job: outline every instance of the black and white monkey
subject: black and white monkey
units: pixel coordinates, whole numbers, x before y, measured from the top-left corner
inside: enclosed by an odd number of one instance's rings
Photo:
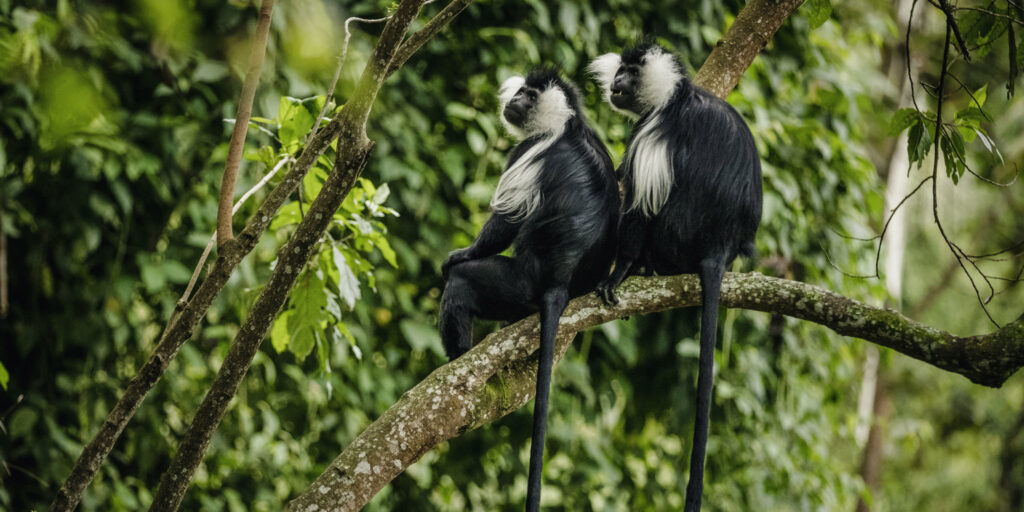
[[[703,309],[701,323],[696,415],[685,512],[700,510],[712,388],[713,366],[719,298],[723,274],[738,255],[752,256],[762,209],[761,165],[753,137],[742,117],[725,101],[689,82],[677,57],[654,43],[641,43],[618,54],[598,56],[589,68],[603,88],[605,98],[615,110],[637,119],[620,170],[625,192],[617,258],[612,275],[598,287],[598,293],[609,303],[617,302],[614,291],[626,276],[641,271],[667,275],[697,272],[702,286]]]
[[[606,150],[584,118],[577,90],[560,78],[555,70],[541,69],[524,78],[517,76],[506,80],[500,88],[501,118],[508,130],[522,141],[513,149],[491,203],[492,214],[471,246],[452,252],[441,268],[447,283],[442,297],[439,327],[444,347],[451,360],[470,350],[473,318],[514,321],[540,310],[540,347],[526,508],[528,512],[539,510],[545,431],[555,337],[560,317],[570,298],[589,293],[608,276],[614,256],[620,202],[613,164]],[[514,257],[498,255],[510,246],[514,246]]]

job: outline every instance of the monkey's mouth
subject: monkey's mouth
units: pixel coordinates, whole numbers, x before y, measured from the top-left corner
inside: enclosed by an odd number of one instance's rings
[[[635,98],[632,92],[623,90],[614,90],[616,91],[611,91],[610,100],[613,106],[622,109],[630,110],[634,106]]]
[[[523,109],[517,108],[512,105],[508,105],[504,110],[503,114],[505,119],[512,125],[520,128],[525,121],[526,115]]]

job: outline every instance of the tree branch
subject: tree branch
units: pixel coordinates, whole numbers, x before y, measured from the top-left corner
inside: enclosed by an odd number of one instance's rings
[[[427,42],[432,39],[442,30],[459,14],[470,4],[472,0],[453,0],[423,27],[408,38],[400,47],[386,73],[386,77],[390,77],[393,73],[403,66],[410,57],[415,53]]]
[[[801,0],[785,0],[778,2],[771,0],[752,0],[737,16],[735,21],[715,47],[694,78],[694,83],[723,98],[733,89],[746,70],[761,51],[768,43],[783,23],[805,1]]]
[[[289,511],[324,510],[356,511],[407,467],[439,443],[496,420],[525,405],[535,394],[536,353],[539,343],[539,323],[536,314],[492,334],[463,356],[441,367],[409,391],[353,441],[308,489],[289,504]],[[728,273],[723,281],[721,303],[725,307],[777,313],[821,324],[843,335],[857,337],[897,351],[987,386],[999,386],[1024,364],[1024,316],[991,334],[968,337],[959,337],[913,321],[892,310],[873,307],[813,285],[751,273]],[[577,332],[612,320],[701,304],[700,282],[695,274],[667,277],[631,278],[620,287],[618,306],[605,307],[594,293],[571,301],[561,320],[555,351],[556,363],[564,354]]]
[[[404,0],[386,25],[368,61],[355,91],[343,110],[328,127],[337,123],[339,136],[337,157],[335,165],[320,192],[288,243],[280,249],[274,270],[231,345],[214,382],[199,408],[168,470],[164,473],[151,505],[150,511],[175,511],[180,505],[195,471],[203,459],[206,449],[260,346],[300,272],[307,262],[330,222],[364,167],[374,143],[366,137],[365,126],[370,110],[400,43],[425,0]]]
[[[239,100],[233,133],[231,137],[220,190],[217,221],[217,241],[219,247],[233,238],[232,211],[235,184],[252,110],[252,106],[261,71],[266,49],[274,0],[262,0],[255,37],[249,58],[248,67]]]
[[[83,493],[96,474],[128,423],[151,389],[159,380],[184,343],[188,340],[242,259],[254,248],[276,214],[319,158],[350,122],[345,115],[338,115],[309,139],[301,154],[279,185],[272,190],[238,236],[218,248],[218,257],[209,273],[187,304],[179,304],[151,356],[127,385],[122,395],[76,462],[70,474],[58,492],[50,507],[50,511],[71,511],[77,506]],[[389,46],[398,45],[404,33],[387,39]],[[368,114],[370,104],[364,100],[361,105],[364,115]],[[381,83],[371,80],[374,98]],[[342,113],[357,111],[353,105],[347,104]],[[360,141],[366,142],[363,128],[359,128]],[[356,140],[351,134],[345,140]],[[375,50],[374,57],[380,57]]]

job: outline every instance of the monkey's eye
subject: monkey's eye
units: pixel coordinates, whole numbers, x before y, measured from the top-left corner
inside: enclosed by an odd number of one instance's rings
[[[531,100],[535,100],[538,98],[539,94],[534,90],[528,90],[526,93],[527,97]]]

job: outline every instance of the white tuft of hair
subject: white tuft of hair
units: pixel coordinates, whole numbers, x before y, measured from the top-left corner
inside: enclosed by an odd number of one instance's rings
[[[539,178],[543,168],[544,152],[562,135],[560,131],[545,136],[531,147],[512,164],[506,170],[501,177],[490,205],[493,211],[500,214],[509,215],[512,221],[520,221],[534,212],[541,201],[541,196],[539,188]]]
[[[535,211],[541,200],[539,185],[540,174],[543,169],[544,153],[563,134],[566,123],[576,114],[569,104],[565,92],[552,81],[540,94],[528,120],[522,128],[513,125],[504,118],[504,109],[507,104],[525,83],[522,77],[513,77],[503,82],[500,92],[502,122],[513,136],[521,138],[538,136],[542,137],[505,170],[500,179],[490,206],[494,212],[510,216],[512,221],[519,221],[527,217]]]
[[[654,217],[667,202],[674,180],[668,144],[659,128],[661,113],[654,113],[641,127],[627,150],[626,157],[627,168],[632,168],[633,190],[633,200],[629,210],[639,209],[647,217]]]
[[[565,125],[575,114],[568,102],[568,98],[562,88],[551,81],[540,94],[532,112],[524,127],[527,136],[545,135],[559,133],[564,129]]]
[[[523,132],[520,128],[513,125],[505,118],[504,111],[506,106],[520,89],[525,85],[525,78],[519,75],[515,75],[505,80],[500,86],[498,95],[500,104],[499,111],[499,116],[507,131],[515,137],[520,139],[524,136]]]
[[[611,102],[611,88],[616,74],[621,65],[621,55],[613,53],[607,53],[596,58],[589,64],[587,70],[592,75],[602,88],[603,98],[613,110],[634,120],[639,117],[636,113],[618,108]]]
[[[678,62],[674,56],[655,45],[644,57],[641,75],[641,82],[639,93],[639,101],[651,110],[657,110],[665,106],[674,94],[679,83],[683,78],[683,74],[679,68]]]
[[[616,74],[621,65],[621,55],[613,53],[607,53],[596,58],[588,65],[587,70],[595,79],[602,88],[604,100],[609,103],[611,102],[611,88]]]

